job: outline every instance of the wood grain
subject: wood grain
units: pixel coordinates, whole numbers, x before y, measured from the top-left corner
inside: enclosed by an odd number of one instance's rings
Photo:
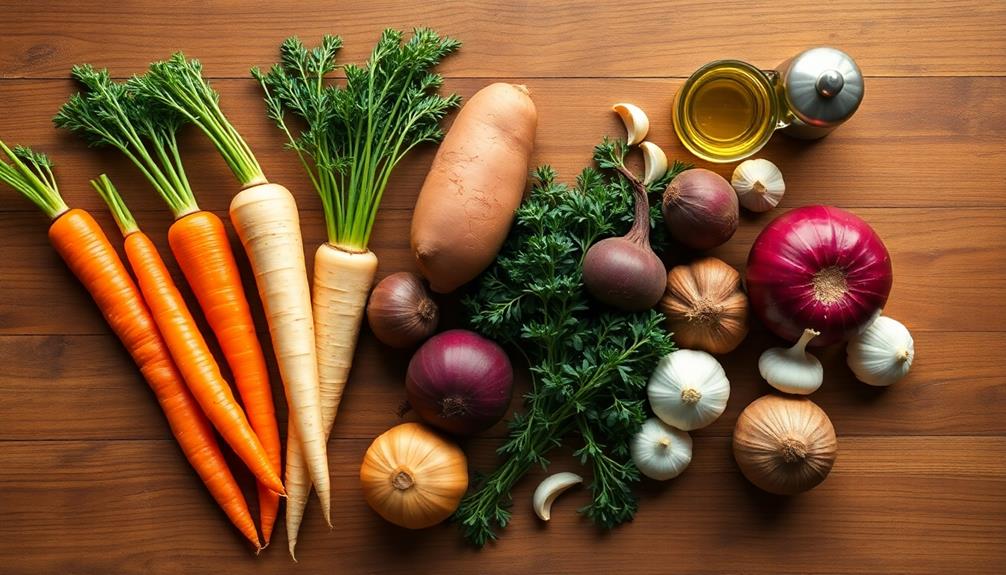
[[[364,60],[384,26],[407,30],[417,26],[428,26],[463,40],[465,53],[445,64],[444,71],[455,77],[684,77],[712,58],[743,57],[760,66],[772,67],[809,45],[832,44],[851,52],[868,75],[884,76],[1006,75],[1006,42],[1002,33],[1006,7],[1002,2],[904,0],[888,2],[857,0],[813,6],[794,0],[766,3],[731,0],[712,3],[653,0],[636,0],[632,5],[589,1],[509,2],[451,0],[433,3],[384,0],[300,1],[294,10],[280,2],[231,0],[208,3],[194,0],[166,3],[138,1],[116,3],[114,17],[107,13],[107,2],[88,0],[67,4],[50,0],[12,5],[4,9],[8,48],[0,53],[0,77],[63,77],[73,63],[98,60],[127,74],[139,72],[149,63],[179,49],[200,57],[213,77],[245,77],[250,66],[273,63],[279,43],[294,32],[310,42],[329,32],[344,36],[346,61]]]
[[[263,112],[260,89],[246,71],[275,62],[279,41],[295,33],[310,43],[329,31],[344,36],[343,61],[363,60],[382,28],[428,25],[462,40],[465,48],[442,66],[447,88],[466,97],[500,77],[529,86],[541,118],[533,163],[550,163],[567,182],[586,164],[599,137],[623,132],[609,104],[631,100],[651,113],[651,138],[673,158],[689,158],[672,133],[669,110],[675,91],[696,67],[715,58],[738,57],[768,69],[810,45],[832,44],[854,55],[867,77],[866,101],[853,119],[824,140],[808,143],[777,136],[761,154],[781,166],[789,188],[781,209],[759,217],[744,215],[737,236],[713,254],[742,269],[753,238],[772,217],[795,207],[823,202],[855,211],[878,230],[892,254],[896,278],[887,313],[905,322],[916,337],[917,358],[911,376],[893,388],[874,389],[854,381],[840,347],[817,352],[825,366],[825,385],[812,398],[826,410],[839,432],[840,456],[829,480],[808,494],[788,499],[767,496],[745,482],[732,461],[729,437],[738,412],[769,389],[754,369],[761,350],[781,343],[757,325],[741,347],[722,359],[733,389],[726,413],[709,428],[695,432],[695,460],[684,476],[668,484],[643,483],[637,520],[609,534],[600,534],[573,511],[589,498],[582,488],[562,497],[548,525],[534,519],[527,502],[542,472],[536,471],[515,490],[514,522],[498,543],[480,552],[464,545],[453,526],[406,533],[376,518],[359,496],[356,474],[368,441],[396,422],[409,353],[385,349],[364,329],[348,392],[330,446],[336,530],[329,532],[309,507],[295,568],[287,557],[281,528],[271,548],[256,558],[229,526],[179,452],[151,393],[89,299],[47,243],[44,217],[10,190],[0,189],[0,573],[10,574],[387,573],[639,572],[644,573],[998,573],[1006,563],[1006,236],[1006,5],[999,1],[685,2],[488,1],[402,2],[387,0],[282,3],[258,1],[0,2],[0,138],[52,153],[64,195],[71,204],[91,210],[114,239],[115,227],[86,181],[107,171],[181,280],[166,245],[169,214],[130,164],[111,151],[90,149],[77,137],[52,128],[51,116],[76,88],[67,78],[71,65],[88,61],[123,78],[178,49],[201,59],[222,95],[222,105],[257,153],[269,176],[293,189],[301,208],[307,257],[324,238],[319,204],[302,171]],[[379,276],[414,268],[407,241],[412,207],[435,148],[427,146],[403,161],[390,185],[371,245],[381,260]],[[229,172],[199,133],[183,133],[185,163],[201,205],[224,216],[236,187]],[[488,471],[504,429],[501,424],[465,445],[475,470]],[[240,260],[267,353],[272,353],[247,266]],[[450,326],[460,323],[456,296],[440,300]],[[270,362],[282,428],[287,414],[274,363]],[[556,453],[553,471],[578,469],[568,452]],[[248,496],[253,488],[249,475],[231,459]],[[729,177],[733,166],[696,163]],[[694,255],[675,249],[667,260],[682,261]]]
[[[399,573],[434,565],[447,572],[569,573],[573,565],[600,572],[616,569],[661,573],[669,566],[681,573],[752,572],[770,564],[772,573],[855,573],[904,572],[987,573],[1006,559],[1006,549],[1000,544],[1006,532],[1001,519],[1006,510],[1006,440],[1001,437],[841,437],[839,458],[830,477],[813,492],[789,499],[767,497],[748,485],[734,467],[727,438],[697,438],[693,466],[673,484],[649,484],[642,494],[641,510],[634,522],[608,534],[599,534],[573,512],[586,501],[586,490],[573,491],[556,502],[551,523],[543,525],[534,518],[527,502],[541,472],[535,472],[515,490],[514,521],[500,542],[478,553],[460,543],[451,525],[420,532],[404,532],[377,519],[359,496],[356,473],[368,440],[334,440],[330,446],[333,475],[333,518],[337,528],[329,534],[314,509],[310,507],[300,538],[301,559],[297,572]],[[103,573],[188,574],[205,565],[217,565],[229,572],[286,571],[284,535],[278,534],[266,558],[247,553],[236,535],[224,529],[225,521],[170,441],[114,441],[10,442],[0,454],[7,521],[0,525],[0,561],[19,566],[11,574],[79,572],[80,557],[92,557],[91,541],[100,541]],[[485,469],[491,462],[489,444],[479,439],[470,445],[474,468]],[[554,469],[575,469],[567,455],[556,459]],[[127,529],[128,545],[117,543]]]

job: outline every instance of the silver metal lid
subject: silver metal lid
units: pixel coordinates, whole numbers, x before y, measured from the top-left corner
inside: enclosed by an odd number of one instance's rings
[[[852,58],[836,48],[821,47],[808,50],[797,55],[784,65],[782,81],[787,105],[796,117],[805,123],[814,126],[827,127],[841,124],[856,111],[862,100],[864,92],[864,83],[862,73]]]

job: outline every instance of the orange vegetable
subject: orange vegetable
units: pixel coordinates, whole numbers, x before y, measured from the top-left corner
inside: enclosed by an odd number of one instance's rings
[[[125,346],[153,391],[185,456],[231,521],[255,547],[260,547],[259,539],[245,499],[226,463],[209,423],[186,386],[151,315],[136,286],[97,222],[86,211],[68,208],[59,195],[45,156],[20,148],[18,157],[0,141],[0,146],[15,166],[0,161],[0,178],[30,199],[53,220],[48,235],[53,246],[93,298],[109,325]],[[31,171],[21,157],[36,171]]]
[[[137,94],[142,77],[133,77],[124,84],[113,81],[107,70],[98,71],[87,65],[73,67],[72,75],[85,89],[74,95],[62,106],[54,121],[56,125],[80,133],[93,143],[116,148],[135,164],[171,209],[176,220],[169,231],[169,243],[220,344],[248,413],[246,419],[221,379],[204,377],[207,373],[197,363],[191,367],[196,381],[187,381],[210,420],[259,481],[265,534],[270,535],[279,500],[266,491],[284,492],[279,477],[280,447],[267,369],[245,294],[222,222],[215,215],[200,211],[186,176],[178,145],[177,132],[189,119],[157,105]],[[184,364],[196,358],[183,352],[184,361],[175,356],[184,374],[189,368]],[[178,345],[192,343],[182,339]]]

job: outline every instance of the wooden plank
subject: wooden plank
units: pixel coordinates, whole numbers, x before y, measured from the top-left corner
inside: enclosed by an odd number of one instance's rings
[[[865,208],[853,210],[873,225],[892,253],[896,279],[887,310],[892,316],[904,319],[914,330],[1000,331],[1006,323],[1006,299],[994,296],[1006,290],[1006,253],[1001,248],[1006,242],[1006,209],[963,209]],[[0,280],[0,334],[109,333],[93,305],[47,244],[44,219],[34,212],[0,213],[0,243],[6,257]],[[377,221],[371,246],[381,261],[379,277],[396,271],[416,269],[407,243],[410,211],[384,209]],[[725,245],[710,252],[735,266],[743,267],[749,247],[760,229],[782,209],[757,217],[745,217],[735,237]],[[169,222],[166,212],[136,214],[137,218],[157,242],[177,279],[181,278],[170,255],[164,231]],[[301,215],[309,266],[313,260],[313,247],[325,240],[320,212],[307,212]],[[249,272],[245,269],[246,285],[261,327],[265,329]],[[102,215],[108,234],[116,233],[108,215]],[[983,277],[978,281],[970,274],[980,269]],[[673,254],[672,258],[689,257],[684,252]]]
[[[27,357],[29,361],[13,362],[4,368],[0,388],[0,440],[167,439],[171,436],[151,392],[113,336],[57,336],[0,336],[0,357]],[[872,388],[855,380],[845,364],[845,353],[839,348],[817,353],[825,365],[826,384],[811,398],[826,410],[842,436],[887,435],[1006,435],[1006,419],[996,407],[1006,400],[1000,367],[986,358],[1006,356],[1006,333],[927,332],[916,337],[917,359],[910,377],[887,389]],[[405,398],[403,384],[410,353],[387,349],[365,332],[354,363],[354,369],[334,433],[337,438],[372,438],[398,421],[397,409]],[[741,410],[757,397],[771,391],[755,369],[760,352],[779,343],[764,333],[755,333],[737,350],[722,359],[731,383],[731,397],[726,412],[716,423],[696,434],[705,437],[728,437]],[[287,417],[280,380],[271,361],[275,399],[281,428],[285,429]],[[504,423],[483,434],[494,439],[505,435]]]
[[[1006,110],[986,95],[1006,91],[1006,78],[870,78],[867,98],[855,118],[825,139],[810,143],[777,135],[760,155],[778,163],[786,178],[788,193],[782,205],[791,207],[817,203],[836,204],[847,207],[1006,207],[999,174],[1006,161]],[[672,132],[670,106],[681,80],[578,79],[572,80],[521,78],[532,90],[541,117],[533,164],[551,163],[567,181],[591,162],[592,147],[605,135],[619,136],[625,131],[608,106],[617,100],[633,101],[649,112],[651,123],[650,139],[665,148],[670,158],[691,159]],[[27,144],[53,155],[65,197],[72,205],[102,212],[105,208],[86,180],[107,171],[123,192],[134,211],[165,210],[164,205],[131,164],[115,150],[89,150],[81,138],[52,127],[51,118],[75,87],[67,80],[0,81],[0,97],[5,103],[6,120],[0,126],[0,135],[6,142]],[[320,210],[317,198],[293,153],[283,150],[282,135],[264,115],[259,87],[251,80],[216,81],[224,106],[258,155],[268,176],[293,190],[302,210]],[[226,210],[236,189],[232,176],[203,136],[193,129],[183,133],[183,149],[193,189],[205,209]],[[383,205],[391,209],[412,209],[435,149],[428,145],[413,153],[397,168]],[[482,79],[448,80],[446,88],[468,97],[490,81]],[[35,209],[5,189],[0,194],[0,211],[29,211]],[[735,165],[699,164],[729,178]],[[959,167],[968,166],[966,178]]]
[[[840,437],[840,455],[831,476],[815,491],[788,499],[768,496],[748,485],[734,466],[727,438],[696,439],[693,466],[672,484],[644,483],[640,511],[634,522],[604,536],[573,512],[589,498],[586,490],[575,490],[556,502],[551,523],[543,525],[531,515],[527,500],[541,473],[536,471],[515,489],[514,520],[498,542],[479,552],[462,544],[453,525],[408,534],[385,523],[368,509],[360,496],[356,474],[367,440],[335,440],[332,451],[334,532],[326,530],[314,508],[309,508],[298,547],[301,571],[399,573],[405,570],[465,572],[477,564],[479,573],[567,573],[577,564],[601,571],[635,566],[644,569],[670,565],[682,573],[988,573],[1006,560],[1006,528],[1001,519],[1006,510],[1006,438],[850,437]],[[6,520],[0,524],[0,559],[9,575],[57,572],[176,574],[200,571],[278,573],[291,569],[282,529],[276,534],[272,547],[256,558],[225,521],[175,447],[166,441],[4,442],[0,455],[0,505]],[[484,470],[492,463],[491,446],[478,439],[469,445],[474,468]],[[578,469],[568,456],[558,457],[552,469]]]
[[[815,7],[793,0],[767,4],[731,1],[711,4],[641,0],[630,5],[565,0],[543,3],[445,1],[436,4],[380,0],[345,0],[335,5],[319,0],[298,3],[296,9],[266,1],[179,2],[161,5],[147,2],[118,3],[112,16],[105,3],[90,0],[68,4],[52,2],[8,3],[2,8],[6,22],[5,49],[0,56],[0,77],[62,77],[75,62],[90,61],[114,67],[124,74],[140,72],[148,62],[180,49],[203,59],[210,75],[243,77],[251,66],[275,62],[278,44],[293,33],[312,43],[328,32],[343,35],[346,45],[343,56],[347,62],[365,59],[383,26],[407,30],[418,25],[429,26],[464,41],[463,56],[451,59],[443,68],[448,75],[471,77],[557,76],[562,77],[686,76],[703,64],[718,58],[743,58],[763,67],[772,67],[806,47],[825,44],[842,47],[855,57],[866,74],[880,76],[953,75],[1003,75],[1006,71],[1006,45],[1002,33],[1006,19],[1006,6],[1000,2],[960,1],[913,1],[877,2],[858,0]]]

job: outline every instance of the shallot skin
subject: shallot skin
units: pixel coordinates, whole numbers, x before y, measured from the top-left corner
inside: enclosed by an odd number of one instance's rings
[[[615,237],[603,239],[589,249],[584,260],[584,283],[589,292],[600,301],[624,311],[643,311],[654,307],[663,295],[666,282],[666,270],[661,261],[648,245],[639,245],[624,237]]]
[[[891,258],[881,239],[867,223],[855,215],[835,207],[816,205],[792,210],[770,222],[756,239],[749,254],[746,273],[746,285],[752,308],[761,321],[778,336],[788,341],[796,341],[807,327],[822,333],[810,343],[814,346],[824,346],[843,341],[861,332],[875,319],[886,304],[893,280]]]

